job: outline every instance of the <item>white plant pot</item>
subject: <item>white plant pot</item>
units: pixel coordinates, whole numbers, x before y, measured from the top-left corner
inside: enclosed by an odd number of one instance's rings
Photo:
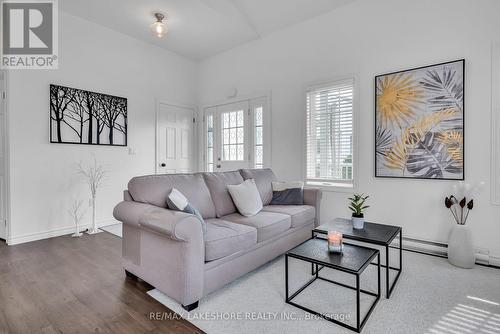
[[[354,230],[355,229],[363,229],[364,227],[364,218],[352,217],[352,222]]]
[[[449,236],[448,247],[448,261],[453,265],[463,268],[473,268],[475,263],[475,255],[472,240],[471,232],[468,226],[455,224],[451,231]]]

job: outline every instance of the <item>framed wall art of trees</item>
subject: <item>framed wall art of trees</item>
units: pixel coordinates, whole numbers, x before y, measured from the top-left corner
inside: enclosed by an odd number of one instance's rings
[[[56,143],[123,146],[127,146],[127,99],[125,98],[52,84],[50,87],[50,143]]]
[[[375,177],[460,180],[464,180],[464,90],[465,60],[458,60],[450,62],[381,75],[375,77]]]

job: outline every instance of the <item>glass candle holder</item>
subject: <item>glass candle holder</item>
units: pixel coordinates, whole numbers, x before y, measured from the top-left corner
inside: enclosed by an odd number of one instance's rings
[[[329,252],[336,253],[342,253],[343,249],[343,238],[342,233],[335,231],[328,231],[328,248]]]

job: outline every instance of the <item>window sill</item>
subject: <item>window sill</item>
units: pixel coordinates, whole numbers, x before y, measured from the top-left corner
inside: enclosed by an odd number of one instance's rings
[[[321,184],[321,182],[307,182],[306,180],[305,184],[305,188],[313,188],[320,189],[325,192],[333,192],[348,193],[352,193],[355,189],[354,185],[352,184],[339,183]]]

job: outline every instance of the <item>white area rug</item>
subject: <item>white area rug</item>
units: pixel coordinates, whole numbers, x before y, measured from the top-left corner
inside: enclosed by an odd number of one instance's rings
[[[119,223],[115,224],[102,227],[99,228],[102,230],[108,232],[122,238],[122,223]]]
[[[445,259],[408,252],[404,252],[404,271],[390,299],[381,298],[365,327],[363,333],[375,334],[400,333],[457,334],[500,334],[500,270],[478,266],[471,270],[460,269],[452,266]],[[284,302],[284,257],[280,257],[202,299],[198,308],[188,313],[176,302],[155,289],[148,292],[148,294],[201,329],[210,334],[231,333],[300,333],[354,333],[337,325],[315,317]],[[335,314],[346,319],[352,324],[355,320],[355,292],[326,282],[317,280],[296,297],[295,301],[324,313]],[[310,265],[291,258],[290,289],[294,291],[300,284],[309,278]],[[376,286],[376,266],[369,266],[361,280],[362,288],[373,290]],[[320,275],[354,284],[354,279],[325,268]],[[366,310],[371,299],[362,295],[362,315]]]

